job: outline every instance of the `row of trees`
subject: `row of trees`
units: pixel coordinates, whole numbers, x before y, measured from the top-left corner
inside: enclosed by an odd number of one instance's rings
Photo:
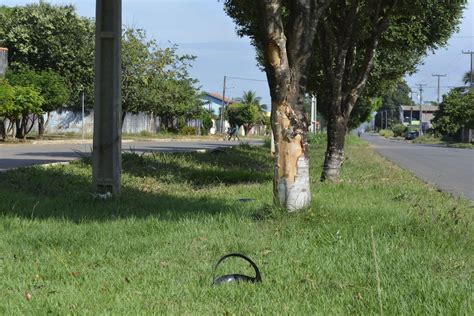
[[[243,0],[224,0],[225,10],[236,22],[238,35],[250,37],[257,51],[257,58],[267,75],[272,101],[272,122],[277,148],[274,182],[274,196],[276,202],[291,211],[309,206],[311,195],[309,187],[309,160],[307,140],[308,122],[304,112],[304,97],[307,92],[317,94],[321,111],[328,121],[328,140],[322,180],[339,181],[344,157],[344,145],[352,113],[371,106],[371,102],[362,102],[375,97],[398,81],[404,74],[413,72],[426,52],[444,45],[456,28],[466,1],[462,0],[445,1],[353,0],[267,0],[263,1]]]
[[[69,91],[62,77],[52,71],[36,72],[29,70],[18,72],[9,72],[6,79],[0,80],[0,89],[2,92],[0,98],[0,118],[6,118],[9,122],[9,126],[5,126],[5,120],[0,120],[0,133],[2,138],[6,138],[10,133],[20,139],[25,139],[27,135],[31,130],[36,120],[38,120],[39,134],[40,139],[43,135],[45,127],[44,113],[49,113],[62,106],[69,99]]]
[[[15,7],[0,7],[0,45],[9,49],[9,70],[8,79],[13,86],[31,87],[41,94],[45,101],[40,111],[26,113],[12,121],[21,121],[23,116],[38,118],[40,137],[44,129],[43,113],[48,113],[62,107],[76,108],[80,107],[79,94],[84,91],[86,98],[86,107],[90,108],[94,103],[93,97],[95,28],[93,20],[78,16],[72,5],[56,6],[41,1],[41,3]],[[123,120],[127,112],[131,113],[146,112],[161,118],[164,127],[174,130],[179,128],[178,123],[191,118],[208,120],[209,114],[202,110],[202,103],[196,87],[198,81],[190,77],[188,70],[195,57],[188,55],[178,55],[176,45],[166,48],[159,47],[155,40],[150,40],[143,29],[125,28],[123,32],[122,48],[122,88]],[[54,80],[56,89],[45,90],[44,80]],[[22,133],[17,133],[17,137],[25,137]],[[6,107],[5,103],[0,103],[0,107]]]

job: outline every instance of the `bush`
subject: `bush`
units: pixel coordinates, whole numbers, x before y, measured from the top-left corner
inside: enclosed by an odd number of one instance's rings
[[[212,118],[210,113],[205,113],[202,119],[202,134],[204,135],[208,135],[211,128],[212,128],[213,124]]]
[[[195,127],[185,126],[179,130],[179,134],[182,135],[196,135],[197,133],[197,129]]]
[[[150,137],[154,136],[154,133],[153,133],[149,131],[144,130],[140,132],[139,135],[145,137]]]
[[[413,140],[414,143],[431,144],[438,144],[442,143],[442,142],[441,138],[431,134],[426,134],[418,137]]]
[[[394,135],[394,133],[390,130],[385,130],[383,129],[379,131],[379,134],[384,137],[393,137]]]
[[[397,137],[403,136],[408,129],[407,127],[402,124],[394,124],[392,127],[392,131],[394,136]]]

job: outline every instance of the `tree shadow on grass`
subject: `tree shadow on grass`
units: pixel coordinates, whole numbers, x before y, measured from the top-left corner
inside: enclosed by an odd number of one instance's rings
[[[163,154],[147,156],[134,154],[124,155],[124,175],[120,197],[104,200],[92,194],[90,160],[86,158],[69,166],[39,167],[23,168],[0,174],[0,215],[37,219],[63,219],[78,223],[86,221],[107,221],[125,218],[141,218],[152,217],[164,220],[179,220],[184,218],[210,216],[225,213],[242,212],[242,207],[233,196],[228,199],[212,197],[208,194],[193,194],[189,187],[181,192],[171,192],[166,185],[185,183],[189,186],[203,189],[223,184],[228,185],[251,182],[258,183],[270,180],[271,176],[263,157],[249,156],[245,151],[225,150],[214,157],[210,154]],[[151,177],[155,185],[149,190],[144,190],[143,184],[147,177]],[[241,163],[240,158],[253,157],[247,164]],[[258,166],[263,169],[256,175],[255,170]],[[244,170],[248,165],[253,166],[248,170]],[[234,155],[230,159],[229,154]]]
[[[185,183],[191,185],[196,189],[207,188],[218,185],[229,185],[249,183],[260,183],[271,181],[272,177],[272,165],[267,151],[262,148],[256,148],[248,146],[240,146],[236,148],[220,149],[203,154],[199,153],[164,153],[138,154],[124,154],[122,165],[124,172],[134,176],[143,177],[152,177],[161,182],[166,183]]]

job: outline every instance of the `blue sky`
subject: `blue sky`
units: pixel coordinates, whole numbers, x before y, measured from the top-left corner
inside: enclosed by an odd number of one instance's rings
[[[162,46],[167,46],[171,42],[179,45],[181,53],[189,53],[198,57],[191,72],[192,76],[199,80],[203,90],[222,93],[223,75],[254,79],[265,80],[265,75],[256,67],[255,52],[248,39],[236,37],[233,21],[223,13],[222,4],[215,0],[123,0],[123,24],[145,29],[150,37],[156,38]],[[432,73],[448,74],[442,79],[443,93],[449,90],[448,86],[462,85],[462,77],[471,64],[468,55],[461,55],[462,50],[474,50],[474,0],[469,0],[459,32],[453,35],[446,48],[441,48],[426,58],[416,74],[407,78],[408,84],[414,88],[415,84],[422,83],[427,84],[424,100],[436,100],[436,77],[431,77]],[[270,104],[270,98],[267,84],[262,82],[235,80],[230,80],[228,84],[229,88],[227,94],[231,97],[238,97],[246,90],[254,90],[262,97],[263,103]],[[75,5],[80,15],[91,17],[95,16],[95,0],[51,0],[50,3],[56,4],[71,3]],[[0,0],[2,4],[10,6],[20,5],[37,1],[13,0]]]

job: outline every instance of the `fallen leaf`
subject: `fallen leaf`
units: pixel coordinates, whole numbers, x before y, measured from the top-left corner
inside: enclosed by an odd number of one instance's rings
[[[68,274],[74,277],[76,277],[80,275],[82,273],[78,271],[75,271],[71,272]]]
[[[267,256],[268,254],[272,253],[272,251],[268,249],[266,251],[265,249],[262,253],[263,256]]]

